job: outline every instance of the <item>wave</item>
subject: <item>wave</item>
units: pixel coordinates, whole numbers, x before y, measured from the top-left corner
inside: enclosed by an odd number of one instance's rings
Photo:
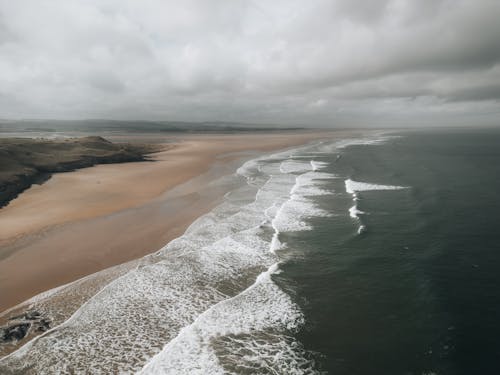
[[[353,205],[349,210],[350,217],[357,219],[359,218],[359,215],[364,214],[364,212],[358,209],[356,205]]]
[[[345,184],[346,192],[350,194],[354,194],[357,192],[363,191],[382,190],[396,190],[405,189],[408,188],[404,186],[388,185],[384,185],[371,183],[361,182],[355,181],[350,179],[346,179]]]
[[[231,373],[239,373],[243,371],[275,372],[297,374],[314,373],[314,363],[303,354],[300,344],[288,334],[303,324],[303,317],[299,308],[272,280],[271,275],[280,271],[276,262],[269,269],[258,276],[254,284],[234,297],[219,302],[200,315],[192,324],[182,329],[176,338],[172,340],[142,369],[141,374],[168,373],[182,374]],[[260,227],[269,221],[273,232],[269,248],[272,255],[285,246],[279,239],[280,233],[312,229],[305,223],[304,218],[327,214],[306,199],[307,195],[325,194],[330,192],[312,187],[315,181],[337,176],[323,174],[316,176],[314,172],[306,172],[304,163],[286,160],[279,164],[279,172],[287,174],[305,172],[295,177],[295,183],[286,195],[276,193],[289,181],[289,177],[272,175],[257,193],[255,202],[269,200],[270,194],[274,203],[263,211],[265,218]],[[239,172],[251,177],[252,173],[240,168]],[[266,167],[276,172],[276,165]]]
[[[310,163],[313,171],[317,171],[321,169],[325,168],[329,165],[328,163],[319,161],[311,160]]]
[[[168,343],[142,370],[140,374],[170,373],[175,374],[210,374],[239,373],[243,370],[259,369],[261,371],[292,373],[302,373],[306,366],[313,372],[313,363],[304,358],[298,361],[280,348],[285,343],[288,348],[289,336],[276,332],[294,332],[303,322],[303,315],[287,294],[282,291],[272,280],[271,275],[278,271],[278,264],[274,264],[259,276],[253,285],[233,298],[224,300],[210,308],[202,314],[190,325],[182,329],[177,337]],[[273,341],[265,340],[266,335],[274,334]],[[238,352],[245,352],[245,355],[238,355]]]
[[[349,178],[345,180],[345,189],[347,193],[351,194],[354,204],[353,206],[349,208],[349,216],[359,222],[357,234],[361,234],[367,231],[367,227],[361,222],[360,215],[366,214],[365,212],[358,209],[358,205],[357,203],[359,200],[358,192],[368,191],[387,190],[398,190],[405,189],[409,188],[404,186],[390,185],[386,185],[370,183],[355,181]]]
[[[375,135],[374,137],[368,138],[359,138],[345,139],[340,141],[336,143],[336,148],[341,149],[352,146],[367,145],[381,145],[385,144],[389,141],[396,139],[401,138],[401,136],[395,135]]]
[[[314,155],[317,156],[324,154],[330,155],[337,152],[341,151],[347,147],[356,146],[376,146],[385,144],[390,141],[403,137],[399,135],[377,134],[367,136],[355,138],[348,138],[333,142],[321,142],[316,146]],[[340,155],[336,156],[339,157]]]

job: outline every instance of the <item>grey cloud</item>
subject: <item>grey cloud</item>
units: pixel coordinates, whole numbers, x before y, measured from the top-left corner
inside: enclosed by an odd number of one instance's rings
[[[91,86],[111,93],[119,93],[125,91],[125,86],[112,72],[106,71],[95,71],[88,75],[88,81]]]
[[[489,100],[500,101],[500,83],[495,83],[490,85],[473,87],[469,87],[447,94],[446,98],[451,101],[476,101]]]
[[[16,105],[0,105],[0,117],[37,117],[78,118],[92,117],[195,120],[214,120],[272,122],[290,122],[314,125],[360,124],[371,121],[376,113],[381,122],[426,114],[433,118],[457,120],[464,110],[478,114],[498,105],[500,80],[500,2],[492,0],[469,1],[465,0],[337,0],[215,1],[191,0],[180,2],[157,0],[140,1],[126,0],[53,0],[50,5],[34,0],[0,0],[0,92],[1,102]]]
[[[6,26],[3,20],[1,13],[0,14],[0,45],[2,44],[16,41],[16,37],[10,31]]]

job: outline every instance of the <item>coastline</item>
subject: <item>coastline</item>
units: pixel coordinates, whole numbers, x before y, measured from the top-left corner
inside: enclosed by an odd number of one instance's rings
[[[54,175],[46,184],[29,189],[0,212],[0,222],[8,225],[0,226],[4,232],[0,265],[0,293],[3,297],[0,303],[0,311],[4,311],[42,292],[71,282],[101,270],[139,258],[153,252],[181,234],[197,217],[207,212],[218,203],[224,192],[215,190],[205,194],[200,194],[207,186],[210,181],[234,171],[234,165],[253,153],[266,152],[295,146],[328,136],[328,138],[345,137],[353,133],[338,131],[334,132],[318,131],[314,132],[284,132],[268,134],[245,134],[245,138],[238,134],[182,135],[174,140],[174,147],[154,156],[156,162],[101,165],[72,172]]]
[[[130,162],[147,161],[149,154],[161,151],[165,146],[146,144],[113,143],[99,136],[83,136],[85,137],[56,139],[12,137],[0,137],[0,207],[6,206],[21,193],[33,185],[39,185],[49,179],[54,173],[63,172],[68,172],[95,165]]]

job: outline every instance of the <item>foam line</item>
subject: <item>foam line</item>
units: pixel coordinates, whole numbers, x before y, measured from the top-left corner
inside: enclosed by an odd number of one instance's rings
[[[356,204],[349,209],[350,218],[351,217],[357,219],[359,218],[359,215],[364,214],[364,212],[360,210],[358,210]]]
[[[319,161],[311,160],[310,163],[313,171],[318,171],[318,170],[326,168],[328,165],[328,163]]]
[[[307,369],[309,373],[314,373],[313,364],[303,360],[297,361],[295,356],[287,356],[288,348],[281,347],[272,342],[263,343],[262,337],[271,332],[275,341],[286,343],[287,333],[296,330],[303,322],[303,315],[287,294],[281,291],[272,280],[271,275],[279,271],[277,262],[266,271],[260,274],[252,285],[238,295],[215,304],[196,318],[192,324],[183,328],[176,337],[172,340],[155,356],[146,364],[139,374],[225,374],[224,366],[250,368],[258,372],[258,366],[267,370],[262,372],[271,373],[281,372],[285,369],[287,373],[302,373]],[[242,343],[242,337],[246,337],[251,344],[244,347],[246,355],[232,358],[230,353],[237,352]],[[219,356],[221,344],[224,346],[224,356]]]
[[[384,190],[398,190],[405,189],[408,188],[403,186],[389,185],[384,185],[371,183],[361,182],[355,181],[351,179],[345,179],[345,188],[347,193],[354,194],[361,191]]]
[[[359,216],[366,213],[357,208],[357,202],[359,199],[357,192],[367,191],[386,190],[397,190],[406,189],[407,187],[402,186],[390,185],[386,185],[370,183],[355,181],[351,179],[345,179],[345,189],[347,193],[351,194],[354,204],[353,206],[349,208],[349,213],[350,217],[360,222],[357,232],[359,235],[366,231],[366,226],[362,223]]]

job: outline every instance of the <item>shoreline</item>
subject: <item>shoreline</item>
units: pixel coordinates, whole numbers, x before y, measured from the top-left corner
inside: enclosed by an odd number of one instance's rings
[[[213,191],[209,194],[200,194],[210,181],[234,171],[234,164],[260,153],[292,147],[325,137],[344,137],[354,132],[330,131],[311,132],[284,132],[279,134],[235,135],[184,135],[174,140],[175,147],[161,153],[160,157],[147,168],[142,161],[139,168],[132,163],[100,165],[72,172],[57,174],[45,184],[29,189],[4,209],[0,210],[0,223],[11,223],[1,230],[10,234],[11,243],[6,246],[4,242],[0,256],[0,293],[3,297],[0,303],[0,311],[4,312],[40,293],[71,282],[104,269],[142,257],[159,249],[171,240],[179,236],[194,220],[214,207],[225,193]],[[93,189],[83,183],[77,190],[68,188],[79,181],[94,181],[104,176],[108,178],[101,181],[97,189]],[[133,187],[133,182],[148,180],[146,188],[139,191]],[[47,211],[51,204],[59,207],[55,214]],[[35,210],[43,214],[25,221]],[[71,193],[68,198],[63,193],[69,189]],[[54,196],[62,200],[54,203]],[[80,197],[77,202],[71,200]]]

